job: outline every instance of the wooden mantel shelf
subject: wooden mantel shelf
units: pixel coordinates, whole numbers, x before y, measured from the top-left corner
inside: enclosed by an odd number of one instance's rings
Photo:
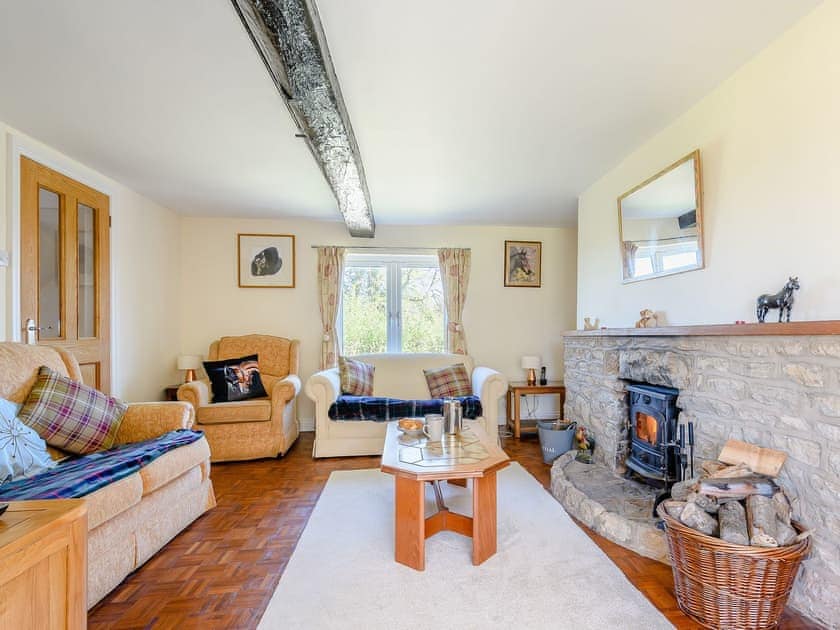
[[[795,336],[818,335],[840,335],[840,320],[824,320],[822,321],[805,321],[785,323],[763,323],[674,326],[665,326],[653,328],[608,328],[593,330],[580,330],[566,331],[563,336],[576,337],[598,337],[602,336],[647,337],[702,336]]]

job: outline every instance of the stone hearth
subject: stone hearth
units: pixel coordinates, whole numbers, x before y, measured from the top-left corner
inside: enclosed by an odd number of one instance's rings
[[[640,521],[608,496],[603,496],[592,479],[603,481],[611,488],[622,487],[603,475],[608,471],[621,476],[628,447],[626,384],[632,380],[679,389],[680,420],[695,422],[696,462],[715,458],[727,439],[732,438],[784,451],[789,455],[779,480],[795,501],[796,518],[814,532],[812,553],[804,564],[789,603],[805,614],[825,622],[836,621],[836,611],[840,609],[840,453],[840,337],[826,334],[791,336],[780,333],[767,336],[664,334],[661,328],[656,336],[646,336],[638,331],[608,331],[585,334],[571,333],[565,337],[565,416],[589,428],[595,439],[595,459],[599,466],[589,473],[558,462],[552,470],[553,492],[568,510],[614,541],[652,557],[640,542]],[[589,502],[597,496],[606,501],[602,512]],[[636,506],[638,498],[632,490],[629,505]]]
[[[648,486],[626,479],[602,464],[584,464],[574,460],[577,451],[572,451],[556,459],[551,469],[551,489],[553,494],[570,514],[598,533],[642,555],[664,562],[668,562],[667,543],[663,532],[655,527],[657,519],[652,517],[652,510],[658,491]]]

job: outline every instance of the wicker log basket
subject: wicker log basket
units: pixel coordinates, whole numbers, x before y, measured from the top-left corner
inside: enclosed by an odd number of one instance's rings
[[[663,505],[659,505],[657,514],[664,520],[675,585],[676,598],[682,611],[705,627],[714,628],[754,630],[777,627],[796,577],[799,566],[810,550],[810,536],[789,546],[774,548],[751,547],[728,543],[720,539],[704,535],[668,515]],[[803,528],[794,521],[793,525],[800,533]]]

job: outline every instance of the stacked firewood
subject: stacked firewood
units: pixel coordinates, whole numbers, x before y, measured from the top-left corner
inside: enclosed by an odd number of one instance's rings
[[[670,500],[665,501],[665,508],[668,514],[688,526],[707,535],[718,537],[729,543],[766,547],[787,546],[797,541],[799,535],[791,524],[792,509],[788,498],[771,477],[756,473],[744,464],[728,465],[710,460],[702,465],[703,473],[700,477],[677,483],[672,487]]]

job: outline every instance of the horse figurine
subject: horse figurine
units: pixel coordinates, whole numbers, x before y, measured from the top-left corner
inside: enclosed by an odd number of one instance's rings
[[[757,299],[756,312],[759,323],[764,323],[766,315],[771,308],[779,308],[779,322],[781,322],[786,314],[786,321],[790,322],[791,311],[794,301],[794,291],[800,289],[798,277],[789,277],[788,281],[781,291],[775,294],[762,294]]]

